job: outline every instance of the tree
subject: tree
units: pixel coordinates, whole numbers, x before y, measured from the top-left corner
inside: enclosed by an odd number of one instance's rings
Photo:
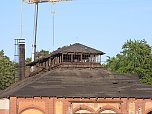
[[[3,89],[7,88],[9,86],[15,82],[15,75],[17,71],[17,67],[18,63],[17,63],[10,61],[9,57],[8,57],[4,55],[4,51],[2,49],[0,52],[0,90]],[[43,50],[39,51],[41,52],[37,52],[38,57],[39,56],[38,58],[42,58],[41,57],[49,55],[49,51]],[[31,62],[31,58],[26,58],[25,63],[26,61],[26,65],[27,64]]]
[[[32,60],[31,56],[30,58],[26,58],[25,63],[26,64],[30,63]]]
[[[43,50],[36,52],[36,59],[38,59],[49,55],[49,51],[41,49]],[[30,63],[31,61],[32,63],[32,58],[30,57],[28,58],[26,58],[25,63],[26,64]]]
[[[45,50],[42,49],[41,51],[37,52],[36,51],[36,56],[37,60],[39,58],[41,58],[45,56],[49,55],[49,51]]]
[[[16,65],[14,62],[10,61],[10,60],[6,55],[5,57],[4,52],[2,49],[0,52],[0,89],[4,89],[9,86],[13,83],[15,82],[15,75],[16,69],[15,65]]]
[[[144,40],[128,40],[127,43],[126,41],[122,47],[122,52],[121,52],[114,57],[110,57],[107,59],[107,63],[106,66],[109,70],[121,73],[134,73],[138,74],[138,75],[142,82],[147,83],[152,85],[152,49],[150,45]]]

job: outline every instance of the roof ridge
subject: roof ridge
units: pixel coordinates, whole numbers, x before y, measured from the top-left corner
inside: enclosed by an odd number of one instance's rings
[[[59,53],[72,52],[76,52],[89,53],[94,53],[102,55],[105,54],[105,53],[101,51],[91,47],[85,45],[80,43],[73,43],[75,44],[71,44],[67,46],[62,46],[64,47],[59,48],[53,52],[51,52],[55,54]]]

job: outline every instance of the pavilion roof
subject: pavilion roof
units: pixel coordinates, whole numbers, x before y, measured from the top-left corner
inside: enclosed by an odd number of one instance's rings
[[[55,55],[53,54],[64,53],[84,53],[93,54],[97,54],[102,55],[106,53],[103,52],[92,48],[79,43],[77,43],[67,46],[65,46],[61,48],[59,48],[51,54]]]

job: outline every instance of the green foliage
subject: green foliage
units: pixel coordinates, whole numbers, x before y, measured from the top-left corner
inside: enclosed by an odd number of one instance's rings
[[[25,63],[26,64],[30,63],[32,60],[32,58],[26,58]]]
[[[43,54],[44,56],[49,54],[49,51],[41,49],[43,50],[39,51],[39,53]]]
[[[152,85],[152,75],[147,75],[141,78],[141,82],[151,85]]]
[[[43,50],[42,48],[42,50],[36,53],[36,57],[37,59],[45,56],[49,55],[49,51]]]
[[[4,51],[2,49],[0,52],[0,89],[4,89],[9,86],[13,83],[15,82],[15,71],[16,71],[15,67],[15,63],[11,61],[10,61],[8,57],[4,55]]]
[[[8,57],[4,55],[4,51],[2,49],[0,52],[0,90],[3,89],[4,89],[9,86],[15,82],[15,76],[17,69],[16,70],[17,63],[10,61],[9,57]],[[49,51],[43,50],[39,51],[41,52],[37,52],[38,58],[40,58],[44,56],[47,56],[49,53]],[[31,62],[31,58],[26,58],[25,63],[27,64]]]
[[[142,82],[152,85],[152,53],[152,49],[150,45],[144,40],[128,40],[127,43],[126,41],[122,47],[122,52],[121,52],[114,57],[108,57],[106,66],[109,70],[114,71],[120,73],[134,73],[138,74],[138,75]]]

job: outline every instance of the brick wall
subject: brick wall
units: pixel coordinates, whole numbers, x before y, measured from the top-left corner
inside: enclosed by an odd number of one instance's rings
[[[0,114],[9,114],[9,110],[4,109],[0,109]]]

